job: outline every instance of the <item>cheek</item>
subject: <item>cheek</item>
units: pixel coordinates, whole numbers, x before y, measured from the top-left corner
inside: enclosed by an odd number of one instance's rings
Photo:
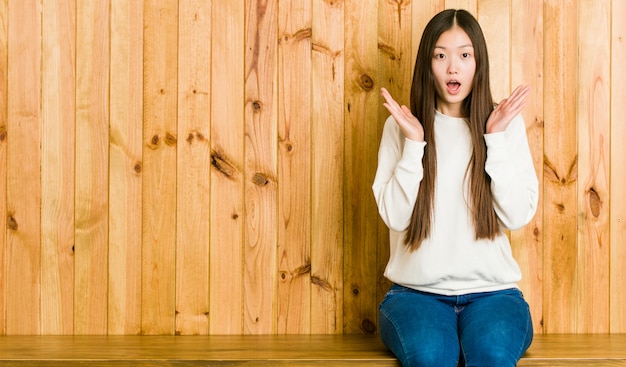
[[[476,72],[476,66],[475,62],[471,62],[466,65],[466,72],[469,77],[471,77],[471,80],[473,80]]]
[[[433,76],[436,84],[442,83],[445,79],[446,77],[446,73],[445,69],[440,66],[442,65],[433,65],[432,70]]]

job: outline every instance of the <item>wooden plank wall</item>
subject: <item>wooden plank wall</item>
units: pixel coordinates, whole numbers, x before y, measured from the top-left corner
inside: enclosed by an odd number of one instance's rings
[[[532,85],[532,99],[523,114],[541,185],[540,207],[530,225],[509,235],[524,275],[521,286],[532,308],[536,333],[626,332],[626,171],[620,157],[625,156],[626,74],[626,0],[325,0],[0,0],[0,210],[0,269],[0,334],[285,334],[377,332],[377,307],[389,284],[381,275],[388,255],[387,231],[378,216],[371,189],[383,120],[387,117],[378,91],[384,86],[407,104],[414,58],[425,23],[441,9],[464,7],[477,16],[483,27],[490,51],[493,94],[500,101],[518,84]]]

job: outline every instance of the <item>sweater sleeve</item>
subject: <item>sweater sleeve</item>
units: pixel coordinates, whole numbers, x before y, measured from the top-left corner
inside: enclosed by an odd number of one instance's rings
[[[538,182],[527,140],[525,123],[519,114],[510,124],[504,132],[489,134],[484,135],[487,148],[487,157],[485,169],[491,180],[491,186],[494,199],[494,208],[502,224],[505,228],[513,230],[518,229],[529,223],[536,211],[538,203]]]
[[[413,141],[405,138],[394,119],[390,116],[385,123],[378,154],[378,166],[372,188],[381,218],[390,229],[398,232],[406,230],[409,225],[419,186],[423,176],[423,169],[422,160],[426,143]]]

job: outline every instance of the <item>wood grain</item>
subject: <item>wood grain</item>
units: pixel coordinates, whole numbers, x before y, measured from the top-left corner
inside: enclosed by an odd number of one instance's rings
[[[177,147],[178,143],[177,116],[178,24],[178,0],[146,0],[144,4],[144,84],[143,95],[144,99],[143,130],[143,174],[142,197],[143,214],[142,241],[142,334],[173,334],[175,329],[175,301],[177,202]]]
[[[470,12],[476,17],[478,17],[477,11],[478,3],[486,0],[445,0],[445,7],[455,9],[464,9]]]
[[[41,215],[42,227],[41,249],[42,253],[41,298],[46,300],[41,306],[41,334],[73,335],[74,316],[74,216],[75,138],[76,82],[74,73],[75,69],[75,54],[76,9],[75,4],[70,2],[45,2],[43,6],[42,75],[42,156],[41,161],[42,189]]]
[[[519,85],[530,85],[531,93],[527,106],[522,112],[526,127],[527,137],[539,183],[539,204],[534,217],[523,229],[511,232],[511,242],[513,254],[522,271],[523,277],[519,284],[530,307],[533,320],[534,333],[541,333],[543,329],[542,319],[543,311],[543,221],[543,180],[544,132],[543,45],[543,5],[533,0],[515,1],[511,3],[511,84],[513,88]]]
[[[41,220],[40,216],[41,198],[41,174],[40,170],[42,121],[40,96],[41,86],[41,14],[38,0],[12,2],[8,9],[8,47],[7,62],[10,68],[7,78],[7,136],[12,137],[7,140],[6,155],[6,262],[5,315],[6,319],[5,328],[7,334],[38,334],[42,331],[40,318],[41,310]]]
[[[209,331],[209,249],[210,223],[210,105],[211,77],[210,68],[211,6],[210,2],[195,0],[179,1],[178,94],[178,134],[180,138],[177,150],[177,201],[176,217],[177,221],[176,240],[176,335],[206,335]]]
[[[503,99],[508,97],[512,91],[517,86],[511,84],[511,65],[515,59],[511,57],[512,48],[520,47],[519,45],[511,43],[511,35],[513,31],[512,22],[511,1],[493,0],[482,0],[479,4],[478,19],[484,34],[487,45],[489,58],[491,91],[495,102],[499,102]]]
[[[275,335],[249,336],[84,336],[68,337],[58,336],[36,337],[13,336],[0,338],[0,349],[4,351],[0,359],[0,366],[118,366],[132,364],[138,366],[198,366],[202,365],[231,366],[249,365],[272,366],[319,366],[323,365],[344,366],[399,366],[399,362],[386,348],[377,336],[359,335]],[[536,335],[530,348],[519,362],[517,366],[626,366],[626,334]]]
[[[109,117],[110,27],[110,1],[96,3],[81,2],[77,4],[76,79],[76,184],[75,212],[74,297],[74,334],[107,334],[108,229]]]
[[[543,163],[544,191],[543,212],[545,217],[543,244],[544,249],[543,276],[544,285],[543,320],[544,332],[551,333],[572,332],[576,330],[576,310],[578,302],[575,296],[577,291],[575,278],[578,254],[577,218],[578,210],[577,206],[578,162],[577,146],[576,113],[576,93],[577,57],[567,58],[561,57],[570,50],[577,48],[576,26],[577,4],[571,1],[565,5],[560,1],[546,1],[544,5],[544,103],[544,158]]]
[[[380,2],[375,0],[360,1],[352,0],[346,2],[344,7],[346,25],[345,36],[345,90],[344,94],[345,132],[345,171],[344,226],[345,236],[343,256],[344,266],[343,284],[344,322],[343,329],[345,333],[371,333],[376,331],[378,322],[375,307],[383,292],[378,285],[379,273],[378,252],[389,246],[378,240],[379,217],[371,213],[378,213],[371,190],[376,164],[376,155],[380,138],[379,131],[380,80],[378,66],[378,49],[377,30],[370,26],[377,22]]]
[[[143,3],[120,0],[111,0],[111,30],[110,120],[109,171],[109,212],[108,327],[108,335],[141,334],[141,329],[142,199],[143,97]]]
[[[244,26],[244,3],[227,0],[216,0],[212,2],[211,31],[211,91],[211,135],[210,218],[209,293],[209,332],[215,334],[243,334],[243,295],[244,197],[244,111],[243,107],[244,97]]]
[[[8,26],[7,22],[8,18],[8,0],[2,0],[0,3],[0,106],[0,212],[7,213],[7,199],[6,195],[7,189],[7,134],[8,112],[7,105],[8,99],[7,95],[8,81]],[[0,335],[6,334],[6,305],[7,285],[6,281],[7,275],[5,270],[0,273]],[[7,249],[7,231],[0,231],[0,268],[7,269],[6,257]],[[0,228],[7,228],[7,216],[3,214],[0,218]]]
[[[317,334],[343,333],[343,260],[344,238],[344,107],[344,2],[331,2],[316,0],[313,3],[312,48],[312,123],[311,132],[312,168],[311,259],[312,300],[311,305],[311,332]]]
[[[277,175],[277,95],[276,90],[277,82],[278,0],[258,1],[247,0],[246,4],[245,103],[245,206],[246,210],[245,221],[244,256],[245,260],[244,283],[244,329],[251,334],[268,334],[277,332],[277,224],[277,194],[278,190]]]
[[[579,23],[579,53],[577,99],[578,116],[577,117],[579,137],[578,141],[579,181],[577,192],[578,200],[578,249],[577,280],[578,284],[577,301],[577,322],[576,331],[582,333],[588,332],[601,333],[609,331],[609,212],[605,204],[609,202],[610,140],[610,3],[586,0],[580,0],[578,11],[598,21]]]
[[[622,157],[626,156],[626,124],[622,123],[621,116],[626,116],[626,93],[621,86],[626,82],[626,70],[620,66],[620,60],[626,59],[626,22],[619,21],[621,14],[626,14],[626,1],[613,1],[611,14],[612,18],[611,69],[611,124],[610,155],[611,159],[610,172],[610,196],[609,200],[610,222],[610,293],[610,333],[626,333],[626,291],[626,269],[624,265],[626,261],[626,184],[626,172],[620,162]]]
[[[311,142],[310,137],[312,108],[311,97],[311,64],[312,2],[307,0],[280,0],[278,22],[278,148],[278,270],[279,274],[278,293],[278,333],[299,334],[308,334],[311,329],[311,206]]]

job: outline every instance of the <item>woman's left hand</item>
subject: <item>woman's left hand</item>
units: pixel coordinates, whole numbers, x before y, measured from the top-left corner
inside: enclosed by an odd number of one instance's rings
[[[513,91],[509,97],[501,101],[491,113],[486,123],[486,133],[495,133],[504,131],[508,126],[515,116],[519,114],[525,106],[528,94],[530,93],[530,86],[525,85],[523,86],[519,86]]]

